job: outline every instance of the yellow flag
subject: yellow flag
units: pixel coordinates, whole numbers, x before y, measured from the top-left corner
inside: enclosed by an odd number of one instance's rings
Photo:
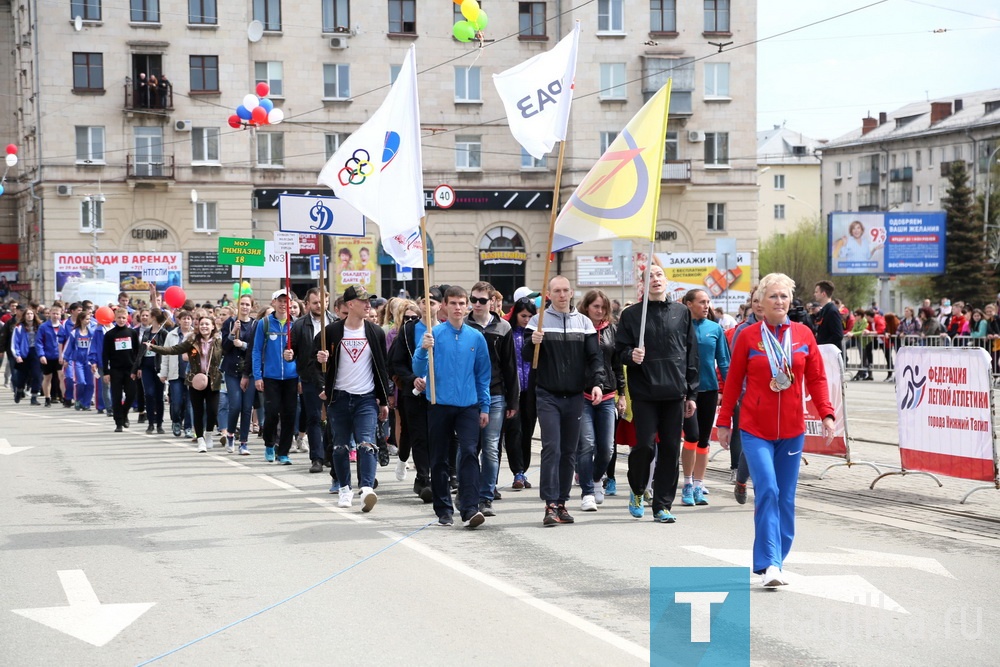
[[[555,223],[552,251],[558,251],[584,242],[613,238],[642,238],[652,240],[654,236],[664,157],[667,122],[672,80],[666,83],[630,121],[584,178],[560,213]]]

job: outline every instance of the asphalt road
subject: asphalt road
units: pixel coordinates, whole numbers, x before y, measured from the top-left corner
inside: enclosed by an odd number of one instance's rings
[[[372,513],[338,509],[326,475],[310,475],[302,454],[290,468],[264,463],[259,439],[251,457],[195,453],[191,443],[169,436],[147,436],[134,423],[130,433],[113,434],[111,420],[93,413],[13,404],[9,390],[0,389],[0,478],[0,665],[137,665],[224,665],[427,664],[450,665],[624,665],[649,663],[649,567],[749,565],[753,504],[736,505],[728,483],[726,453],[709,466],[709,507],[675,507],[676,525],[633,520],[626,511],[625,457],[618,458],[622,495],[608,499],[597,513],[574,512],[576,525],[542,528],[542,505],[535,491],[512,492],[506,467],[501,470],[504,498],[495,504],[498,516],[476,531],[432,526],[433,514],[411,493],[412,481],[396,482],[391,467],[380,469],[379,501]],[[1000,555],[1000,501],[995,491],[981,492],[963,506],[956,501],[972,483],[945,479],[941,489],[924,477],[889,478],[868,492],[874,471],[861,466],[833,468],[819,480],[825,462],[816,457],[802,469],[796,543],[787,570],[792,585],[775,592],[751,588],[751,664],[861,665],[992,664],[1000,651],[996,564]],[[856,459],[899,463],[893,441],[891,384],[849,384],[848,407]]]

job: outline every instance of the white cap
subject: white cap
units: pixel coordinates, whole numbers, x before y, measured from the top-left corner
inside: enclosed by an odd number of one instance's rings
[[[288,297],[287,291],[283,289],[274,292],[271,297],[271,300],[275,300],[283,296]]]
[[[523,286],[516,289],[513,295],[513,299],[515,302],[523,298],[533,299],[536,297],[540,296],[540,293],[532,290],[525,286]]]

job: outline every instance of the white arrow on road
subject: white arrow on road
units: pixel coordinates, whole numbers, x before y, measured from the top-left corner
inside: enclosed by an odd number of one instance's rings
[[[955,578],[935,559],[931,558],[839,547],[833,548],[846,553],[835,553],[791,552],[785,562],[787,564],[805,564],[870,567],[888,567],[914,569],[949,578]],[[697,546],[684,547],[691,551],[731,563],[749,566],[752,561],[751,552],[737,549],[715,549]]]
[[[0,437],[0,455],[9,455],[33,448],[34,447],[15,447],[11,446],[8,440]]]
[[[105,645],[152,607],[156,603],[110,604],[101,604],[85,574],[82,570],[66,570],[57,572],[70,606],[12,610],[13,612],[98,647]]]

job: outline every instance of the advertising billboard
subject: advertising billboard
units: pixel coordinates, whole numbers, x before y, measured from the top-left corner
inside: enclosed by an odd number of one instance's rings
[[[712,299],[712,305],[722,307],[726,312],[735,313],[741,305],[749,300],[752,275],[751,254],[742,252],[736,254],[736,266],[731,270],[723,272],[716,267],[716,255],[713,251],[706,253],[654,253],[654,263],[662,267],[668,283],[668,291],[672,300],[679,302],[687,291],[694,288],[707,289]],[[639,258],[637,265],[643,261]]]
[[[828,215],[829,272],[833,275],[939,274],[945,271],[946,214],[940,211],[924,213],[900,212],[839,212]]]
[[[81,280],[90,276],[96,259],[97,276],[120,285],[122,291],[148,293],[150,284],[155,284],[160,292],[171,286],[181,286],[183,259],[182,252],[135,252],[131,253],[54,253],[55,284],[57,297],[62,290],[65,284],[73,280]]]

